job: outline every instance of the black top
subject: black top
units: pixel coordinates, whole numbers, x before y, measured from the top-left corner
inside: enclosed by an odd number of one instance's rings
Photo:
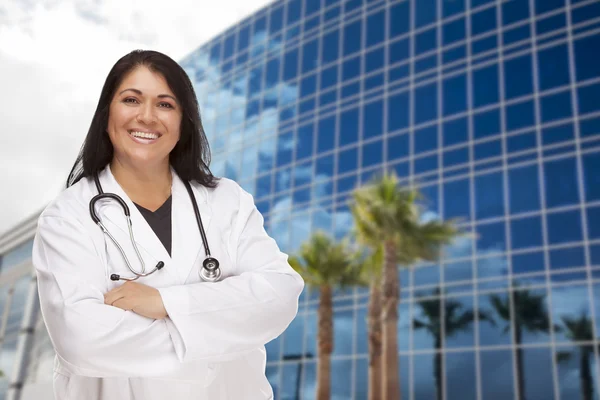
[[[157,210],[153,212],[135,203],[134,203],[162,243],[171,257],[172,231],[172,221],[171,217],[172,205],[172,196],[169,197]]]

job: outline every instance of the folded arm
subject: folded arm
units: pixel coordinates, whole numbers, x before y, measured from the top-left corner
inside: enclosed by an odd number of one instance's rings
[[[288,264],[287,255],[281,252],[276,243],[264,230],[262,217],[249,194],[240,189],[240,199],[238,211],[228,244],[228,250],[235,264],[236,275],[215,283],[201,283],[160,288],[160,293],[169,316],[166,320],[177,350],[184,360],[204,358],[226,359],[237,354],[263,345],[280,335],[296,316],[299,296],[304,286],[303,280]]]
[[[39,221],[33,248],[32,259],[38,279],[38,286],[42,313],[51,339],[56,351],[64,366],[76,374],[93,377],[128,376],[166,376],[177,371],[180,365],[165,319],[155,320],[105,304],[102,289],[106,284],[105,268],[96,252],[93,242],[83,226],[75,219],[58,216],[42,216]]]

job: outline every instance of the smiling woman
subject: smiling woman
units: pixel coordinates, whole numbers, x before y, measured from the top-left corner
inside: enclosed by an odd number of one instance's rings
[[[43,318],[57,355],[54,366],[54,397],[63,400],[204,399],[273,400],[273,392],[265,373],[265,344],[279,336],[295,317],[304,282],[287,262],[287,257],[263,228],[263,218],[250,195],[232,180],[214,177],[209,168],[210,154],[194,90],[184,70],[168,56],[152,51],[135,51],[121,58],[109,72],[85,142],[67,181],[67,187],[40,215],[32,252]]]
[[[169,166],[169,155],[180,139],[180,128],[182,116],[181,108],[164,77],[145,66],[138,66],[124,78],[110,104],[109,118],[107,126],[108,135],[114,149],[114,156],[110,164],[111,170],[117,179],[127,180],[128,171],[134,171],[136,181],[142,179],[151,181],[165,174],[169,176],[164,182],[164,187],[155,192],[157,197],[153,198],[140,191],[141,185],[131,184],[137,188],[132,190],[131,198],[135,203],[153,211],[159,208],[170,195],[171,182],[169,169],[164,167]]]

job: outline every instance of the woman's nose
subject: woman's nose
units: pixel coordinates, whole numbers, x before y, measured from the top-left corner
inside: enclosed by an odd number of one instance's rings
[[[150,124],[155,122],[156,120],[154,112],[154,107],[149,104],[145,104],[147,105],[142,105],[142,107],[140,107],[139,112],[137,116],[138,121],[146,124]]]

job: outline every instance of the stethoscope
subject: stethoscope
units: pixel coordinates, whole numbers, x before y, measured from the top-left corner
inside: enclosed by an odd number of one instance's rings
[[[111,240],[119,250],[128,268],[136,277],[130,278],[121,277],[119,274],[111,274],[110,279],[114,281],[123,280],[128,281],[132,281],[136,280],[140,277],[145,277],[164,267],[164,261],[159,261],[152,271],[145,273],[145,263],[141,256],[135,241],[133,233],[129,207],[121,197],[113,193],[104,193],[97,174],[95,174],[94,178],[97,189],[99,193],[90,200],[89,207],[91,218]],[[95,209],[95,203],[102,198],[116,200],[123,209],[127,222],[130,239],[139,260],[142,266],[142,271],[138,272],[133,269],[123,249],[112,235],[104,226],[97,215]],[[219,280],[221,276],[221,271],[218,260],[211,256],[205,232],[196,200],[189,182],[184,181],[185,186],[191,199],[200,233],[203,243],[206,257],[203,262],[202,268],[199,271],[199,275],[202,280],[210,282],[214,282]]]

